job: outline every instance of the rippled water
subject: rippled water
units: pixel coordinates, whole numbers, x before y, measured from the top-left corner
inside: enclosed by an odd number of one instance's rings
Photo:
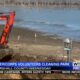
[[[76,9],[54,9],[50,8],[52,9],[48,8],[50,9],[46,8],[39,8],[41,9],[37,8],[35,8],[29,9],[31,8],[26,8],[22,7],[24,8],[18,7],[2,7],[1,6],[0,11],[9,11],[14,10],[16,11],[15,24],[14,26],[21,27],[23,27],[39,31],[44,32],[48,35],[51,35],[56,34],[64,38],[67,38],[68,37],[74,40],[80,41],[80,10]]]

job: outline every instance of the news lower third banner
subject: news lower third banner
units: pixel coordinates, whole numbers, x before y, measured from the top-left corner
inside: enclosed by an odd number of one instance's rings
[[[73,73],[79,73],[80,75],[80,63],[78,62],[0,62],[0,73],[2,74],[3,72],[3,74],[7,73],[8,74],[13,74],[11,73],[15,74],[14,73],[20,74],[18,73],[30,73],[31,74],[38,73],[42,74],[40,73],[45,74],[49,73],[47,74],[52,73],[70,73],[68,74]]]
[[[73,67],[73,63],[71,62],[0,62],[0,69],[5,69],[3,68],[8,69],[8,68],[15,69],[23,69],[21,68],[28,69],[45,69],[58,70],[73,70],[73,68],[76,69]]]

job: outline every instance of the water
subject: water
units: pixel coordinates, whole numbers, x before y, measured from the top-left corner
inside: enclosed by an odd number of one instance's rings
[[[50,9],[46,8],[39,8],[41,9],[35,8],[31,8],[33,9],[28,8],[14,7],[2,7],[1,6],[0,11],[10,11],[14,10],[16,11],[15,24],[14,26],[21,27],[23,27],[31,29],[42,32],[44,32],[48,35],[52,35],[55,34],[64,38],[68,38],[67,37],[72,39],[73,40],[80,41],[80,10],[78,9],[56,9],[48,8]]]

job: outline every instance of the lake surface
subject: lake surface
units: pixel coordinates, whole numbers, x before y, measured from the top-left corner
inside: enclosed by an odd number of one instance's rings
[[[53,35],[55,34],[64,38],[71,38],[73,40],[80,41],[80,10],[78,9],[60,9],[44,8],[34,8],[30,9],[32,8],[17,7],[2,7],[1,6],[0,11],[10,11],[15,10],[16,12],[15,22],[14,26],[19,27],[23,27],[38,31],[43,32],[47,33],[45,34],[48,35]]]

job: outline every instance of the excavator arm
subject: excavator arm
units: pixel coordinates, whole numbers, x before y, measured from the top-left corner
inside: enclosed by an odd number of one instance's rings
[[[6,22],[6,23],[2,32],[2,34],[0,38],[0,48],[6,48],[7,46],[9,35],[10,33],[14,22],[15,12],[13,11],[14,12],[4,13],[0,13],[0,20],[5,20]]]

